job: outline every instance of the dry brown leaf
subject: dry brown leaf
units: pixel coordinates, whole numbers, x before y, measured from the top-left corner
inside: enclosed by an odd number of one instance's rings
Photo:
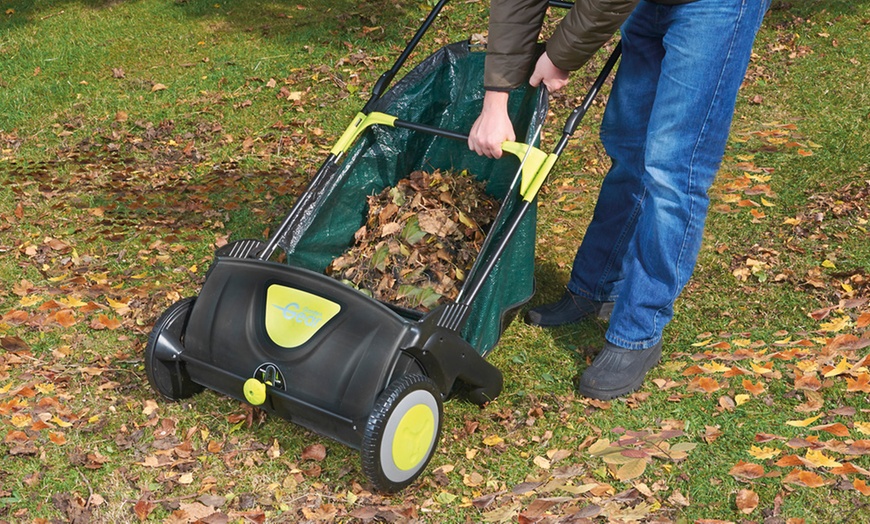
[[[754,479],[762,477],[765,473],[764,469],[761,465],[740,461],[729,470],[729,474],[734,477],[742,479]]]
[[[853,487],[862,494],[866,496],[870,496],[870,488],[863,479],[857,478],[853,482]]]
[[[857,392],[870,393],[870,374],[866,373],[860,373],[853,379],[846,377],[847,387],[847,392]]]
[[[848,427],[841,423],[834,423],[830,424],[827,424],[815,426],[810,428],[811,430],[818,431],[823,431],[839,437],[848,437],[850,434]]]
[[[742,383],[743,387],[752,395],[757,396],[764,392],[765,388],[763,382],[759,381],[757,384],[753,384],[749,379],[744,379]]]
[[[799,470],[795,469],[788,474],[783,479],[783,483],[789,483],[811,488],[817,488],[830,483],[814,472],[803,470]]]
[[[321,461],[325,459],[326,455],[326,447],[322,444],[318,444],[320,443],[310,445],[304,448],[301,455],[301,460],[308,460]]]
[[[754,491],[746,489],[740,489],[736,497],[736,505],[739,511],[744,514],[751,514],[757,507],[759,503],[759,496]]]
[[[618,479],[622,481],[625,481],[640,477],[644,472],[647,466],[648,460],[643,458],[638,458],[625,463],[619,467],[615,474]]]

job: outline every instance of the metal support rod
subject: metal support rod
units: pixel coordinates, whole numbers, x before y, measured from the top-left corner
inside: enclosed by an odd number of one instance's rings
[[[555,155],[560,155],[573,135],[582,119],[585,115],[619,59],[621,52],[622,45],[619,41],[610,56],[587,93],[581,105],[574,109],[566,121],[563,131],[562,137],[554,150]]]

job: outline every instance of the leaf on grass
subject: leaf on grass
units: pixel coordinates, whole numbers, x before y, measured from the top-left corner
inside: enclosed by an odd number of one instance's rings
[[[463,484],[469,487],[476,487],[480,486],[484,484],[485,480],[483,476],[476,472],[472,472],[463,476]]]
[[[762,477],[765,474],[764,469],[761,465],[740,461],[729,470],[729,474],[734,477],[742,479],[754,479]]]
[[[717,362],[712,362],[705,365],[700,366],[702,370],[703,370],[707,373],[723,373],[730,370],[730,367]]]
[[[136,515],[140,521],[145,521],[148,517],[151,512],[155,509],[156,505],[144,499],[140,499],[134,506],[134,511]]]
[[[853,487],[858,491],[865,496],[870,496],[870,486],[868,486],[864,480],[857,478],[853,481]]]
[[[22,338],[15,336],[4,336],[0,338],[0,347],[12,353],[17,353],[31,350],[29,346]]]
[[[59,303],[69,308],[76,308],[81,307],[87,305],[87,302],[82,301],[75,297],[68,297],[59,299],[58,300]]]
[[[834,319],[829,322],[821,323],[819,326],[821,331],[826,332],[838,332],[844,330],[851,322],[850,317],[846,316],[841,316]]]
[[[496,435],[492,435],[483,439],[483,444],[487,446],[492,447],[497,446],[505,442],[500,436]]]
[[[69,309],[64,309],[57,312],[53,315],[54,320],[63,327],[67,328],[71,327],[77,323],[77,320],[73,311]]]
[[[783,483],[795,484],[798,485],[811,488],[819,488],[829,483],[816,473],[810,471],[794,469],[783,478]]]
[[[866,373],[860,373],[853,379],[846,377],[847,387],[847,392],[857,392],[870,393],[870,374]]]
[[[484,513],[481,517],[484,522],[504,522],[513,521],[519,512],[522,503],[515,502],[509,505],[504,505],[494,510]]]
[[[115,318],[111,318],[104,314],[101,314],[91,321],[90,326],[92,329],[99,330],[107,329],[111,330],[115,330],[121,327],[121,322]]]
[[[701,376],[703,377],[697,377],[688,384],[687,389],[690,391],[712,393],[722,388],[721,384],[711,377]]]
[[[814,373],[801,374],[800,372],[796,370],[794,383],[796,388],[794,389],[810,391],[818,391],[822,386],[821,382]]]
[[[780,454],[783,451],[773,448],[764,446],[766,447],[761,448],[756,446],[752,446],[748,452],[752,456],[760,460],[765,460],[770,459]]]
[[[639,477],[644,473],[647,465],[647,459],[639,458],[625,463],[616,471],[616,476],[620,481],[625,481]]]
[[[321,461],[325,459],[326,455],[326,447],[322,444],[313,444],[304,448],[301,455],[301,460],[308,460]]]
[[[816,431],[824,431],[833,435],[841,437],[848,437],[850,434],[848,427],[841,423],[834,423],[830,424],[827,424],[815,426],[809,429]]]
[[[736,496],[736,505],[739,511],[744,514],[751,514],[757,507],[759,503],[759,496],[754,491],[746,489],[741,489]]]
[[[824,378],[829,378],[837,376],[849,371],[850,367],[848,361],[844,358],[842,358],[839,364],[835,367],[824,374]]]
[[[551,466],[551,462],[547,459],[541,456],[537,456],[533,459],[533,463],[540,468],[545,470],[549,470]]]
[[[718,426],[705,426],[705,432],[703,436],[705,442],[709,443],[713,442],[724,434]]]
[[[842,464],[825,455],[822,451],[819,450],[809,449],[806,454],[805,459],[814,467],[818,467],[833,468],[842,466]]]
[[[753,372],[760,375],[764,375],[773,372],[773,363],[769,362],[762,366],[758,365],[751,361],[750,365]]]
[[[744,379],[742,382],[743,387],[752,395],[757,396],[764,392],[765,390],[764,384],[760,380],[757,384],[753,384],[749,379]]]
[[[814,422],[819,419],[822,415],[817,415],[817,416],[809,418],[803,420],[787,421],[786,424],[790,426],[797,427],[807,427]]]

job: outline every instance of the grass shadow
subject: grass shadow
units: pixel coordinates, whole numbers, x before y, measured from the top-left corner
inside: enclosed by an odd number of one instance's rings
[[[607,329],[607,321],[595,317],[567,325],[549,328],[541,328],[547,330],[555,346],[571,355],[578,373],[587,367],[592,358],[602,348],[604,341],[604,335]],[[545,261],[537,263],[535,269],[536,293],[529,303],[526,310],[544,304],[551,303],[558,300],[565,291],[567,281],[570,275],[570,269],[564,269],[552,262]]]

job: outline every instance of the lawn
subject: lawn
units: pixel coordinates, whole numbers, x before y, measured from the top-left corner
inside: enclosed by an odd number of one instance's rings
[[[482,408],[458,398],[446,402],[442,436],[431,464],[414,484],[394,496],[373,491],[361,470],[357,451],[208,390],[178,404],[164,401],[148,386],[142,355],[152,324],[171,303],[198,293],[217,247],[239,238],[266,238],[282,218],[431,7],[425,3],[332,0],[287,2],[260,0],[55,1],[5,0],[0,13],[0,378],[0,522],[681,522],[870,523],[870,124],[870,4],[835,0],[775,1],[758,38],[717,182],[698,266],[665,333],[664,359],[636,394],[606,403],[576,396],[573,383],[603,342],[605,322],[590,321],[549,331],[513,321],[488,359],[505,374],[502,396]],[[608,163],[597,138],[606,87],[539,195],[535,306],[560,296]],[[446,44],[486,33],[486,1],[450,3],[410,60],[413,63]],[[548,149],[604,60],[603,51],[553,100],[542,148]]]

